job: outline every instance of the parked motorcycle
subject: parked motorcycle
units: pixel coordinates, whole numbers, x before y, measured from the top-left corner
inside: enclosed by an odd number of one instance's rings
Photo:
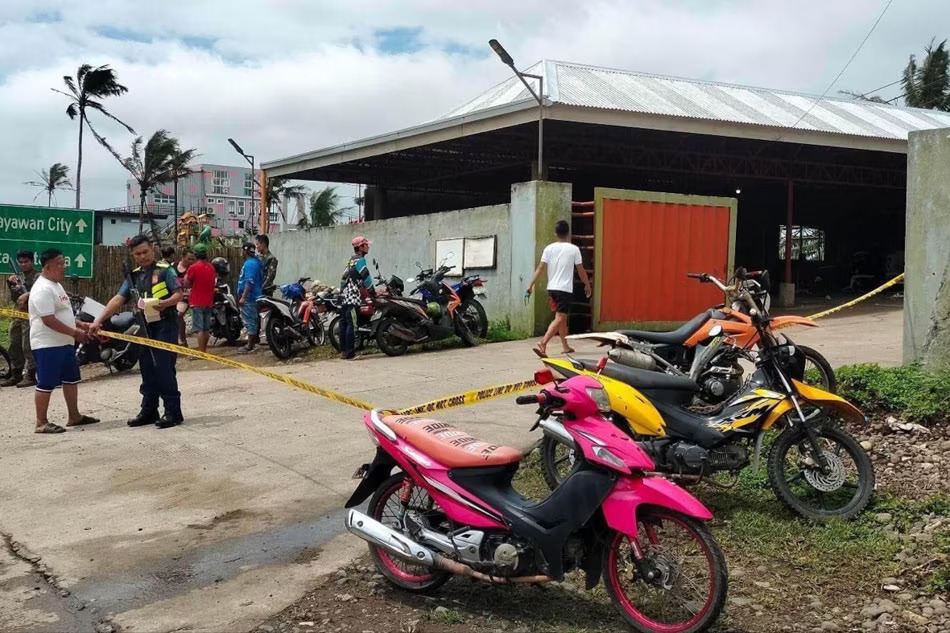
[[[236,343],[240,337],[243,325],[238,303],[227,282],[230,270],[228,261],[222,257],[217,257],[210,261],[217,274],[209,327],[209,334],[216,339],[225,340],[232,345]]]
[[[702,387],[696,397],[703,404],[719,405],[735,396],[744,387],[745,371],[740,361],[754,363],[757,350],[761,350],[764,336],[775,346],[779,341],[775,330],[793,325],[818,326],[813,320],[797,316],[771,317],[769,311],[768,272],[748,273],[739,267],[733,285],[727,286],[715,277],[704,273],[687,275],[704,283],[714,283],[730,300],[730,307],[722,306],[703,312],[673,332],[653,332],[636,330],[570,335],[571,340],[593,340],[612,347],[608,355],[611,360],[634,368],[661,371],[677,376],[688,377]],[[792,377],[834,393],[838,385],[831,364],[817,351],[809,347],[798,345],[797,349],[805,359],[801,374]],[[751,308],[759,315],[762,327],[756,327],[749,312]],[[749,302],[740,299],[740,294],[749,297]],[[783,336],[786,343],[793,343],[787,336]]]
[[[75,348],[78,365],[83,366],[101,362],[109,369],[110,373],[126,371],[135,367],[142,352],[142,346],[101,335],[89,337],[86,343],[77,343]],[[144,327],[138,322],[134,311],[126,311],[114,315],[102,325],[102,331],[122,333],[134,336],[140,335]],[[83,310],[84,304],[92,300],[76,293],[66,291],[74,315],[77,320],[86,323],[93,323],[94,317]],[[79,278],[74,275],[71,279],[72,287],[76,289]]]
[[[398,356],[406,353],[410,345],[440,340],[457,335],[468,348],[477,344],[475,336],[460,311],[461,300],[456,292],[443,280],[435,276],[424,280],[406,297],[380,295],[377,300],[377,308],[383,313],[376,334],[377,345],[389,356]],[[424,291],[433,299],[428,301],[410,296]]]
[[[773,428],[780,429],[767,458],[768,479],[775,494],[790,510],[808,519],[853,518],[865,510],[874,489],[874,469],[867,454],[854,438],[836,423],[838,417],[862,423],[866,419],[856,407],[834,394],[806,385],[791,376],[804,361],[803,354],[792,344],[775,344],[767,331],[767,320],[752,308],[751,315],[763,343],[753,375],[739,395],[708,416],[685,409],[701,387],[689,378],[632,368],[603,358],[601,362],[545,359],[545,364],[564,376],[597,375],[606,389],[612,418],[617,426],[640,444],[656,463],[657,470],[682,481],[699,482],[723,472],[735,477],[751,463],[757,471],[764,440]],[[552,489],[566,480],[579,451],[566,437],[546,430],[541,449],[546,481]]]
[[[305,342],[311,346],[321,345],[327,340],[322,320],[314,309],[312,298],[307,296],[307,290],[303,285],[311,279],[304,276],[296,282],[280,286],[282,300],[262,294],[257,300],[258,311],[266,317],[266,328],[267,344],[276,357],[283,360],[291,357],[295,343]]]
[[[588,591],[603,579],[609,597],[633,630],[648,633],[705,631],[720,615],[727,593],[727,570],[723,555],[705,523],[713,516],[698,500],[669,480],[645,474],[655,468],[647,454],[603,417],[610,407],[600,381],[585,375],[556,384],[548,370],[536,374],[537,382],[548,385],[537,394],[517,397],[518,404],[538,404],[539,425],[570,440],[577,448],[577,469],[543,501],[535,503],[519,494],[511,485],[522,457],[519,450],[476,439],[444,422],[370,411],[363,420],[377,449],[375,458],[356,472],[362,480],[345,507],[353,508],[372,496],[367,513],[350,508],[345,523],[347,530],[367,542],[377,571],[391,584],[408,592],[433,592],[455,574],[494,584],[561,582],[570,570],[584,570]]]
[[[483,306],[477,298],[484,297],[487,293],[484,282],[478,274],[466,276],[451,286],[461,300],[460,310],[463,318],[469,324],[469,329],[479,338],[487,338],[489,325],[487,315]],[[420,282],[435,277],[437,282],[441,282],[444,276],[451,268],[441,265],[438,270],[428,269],[423,270],[417,262],[420,272],[415,279]],[[428,301],[433,299],[423,286],[422,298]]]

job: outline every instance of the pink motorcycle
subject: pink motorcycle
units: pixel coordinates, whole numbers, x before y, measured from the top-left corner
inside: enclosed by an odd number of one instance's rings
[[[602,384],[588,376],[578,376],[555,384],[549,370],[536,373],[538,384],[548,385],[537,394],[517,397],[518,404],[538,404],[538,424],[574,446],[580,465],[542,502],[529,501],[511,486],[522,456],[519,450],[482,441],[444,422],[370,411],[363,419],[377,448],[375,460],[356,471],[362,481],[345,506],[352,509],[373,495],[366,513],[350,509],[345,528],[368,543],[376,568],[391,584],[410,592],[430,592],[456,574],[494,584],[560,582],[569,571],[584,570],[589,591],[603,578],[611,600],[634,630],[649,633],[678,633],[704,631],[719,617],[727,594],[727,571],[722,552],[704,523],[713,517],[703,504],[669,480],[649,475],[655,466],[643,450],[604,416],[611,411]]]

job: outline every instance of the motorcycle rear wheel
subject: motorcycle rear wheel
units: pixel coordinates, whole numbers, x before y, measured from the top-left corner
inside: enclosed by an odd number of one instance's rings
[[[399,324],[397,319],[393,317],[385,317],[378,327],[376,334],[376,342],[380,349],[387,355],[392,357],[404,355],[408,350],[409,344],[405,341],[389,333],[390,329]]]
[[[855,518],[867,507],[873,493],[875,476],[872,463],[866,452],[851,435],[829,420],[814,429],[821,450],[830,466],[830,472],[824,474],[816,467],[812,449],[805,430],[800,426],[788,428],[780,434],[773,445],[768,457],[768,479],[778,499],[791,511],[805,518],[818,521],[836,517],[848,520]]]
[[[267,343],[272,352],[278,359],[285,360],[291,357],[293,353],[293,342],[292,335],[287,333],[288,326],[282,317],[271,316],[268,320],[267,329]]]
[[[430,592],[440,587],[451,577],[451,573],[405,562],[392,556],[380,547],[370,544],[369,549],[376,568],[390,583],[401,589],[415,593],[423,593]],[[398,473],[390,477],[379,486],[371,499],[368,509],[369,516],[391,528],[402,531],[401,513],[403,509],[399,494],[405,482],[406,477],[404,473]],[[438,507],[423,487],[415,486],[412,491],[408,503],[409,509],[416,511],[429,512]]]
[[[135,367],[139,359],[139,356],[141,352],[141,347],[137,345],[131,345],[124,355],[112,364],[116,371],[120,372],[129,370]]]
[[[313,346],[322,346],[326,344],[327,340],[327,333],[322,321],[317,313],[313,313],[310,318],[308,332],[308,339],[312,347]]]
[[[459,308],[464,319],[468,322],[469,328],[477,337],[483,339],[487,338],[488,332],[488,320],[484,308],[478,300],[474,299],[463,302]]]
[[[637,545],[643,556],[643,564],[659,575],[652,581],[643,577],[633,558],[634,549],[627,535],[612,531],[603,555],[603,571],[606,590],[613,603],[633,629],[642,633],[696,633],[706,630],[720,615],[727,595],[728,575],[724,555],[705,524],[672,510],[655,506],[640,511],[637,518],[638,530]]]
[[[804,381],[805,383],[819,388],[830,393],[837,393],[837,381],[835,373],[829,362],[816,350],[807,346],[797,345],[797,348],[804,354],[805,360],[805,372]],[[811,377],[814,372],[814,378]]]
[[[341,351],[340,333],[341,317],[334,316],[327,327],[327,336],[332,347],[337,351]]]
[[[473,333],[465,319],[457,310],[453,318],[456,333],[466,347],[472,347],[477,345],[477,341]]]

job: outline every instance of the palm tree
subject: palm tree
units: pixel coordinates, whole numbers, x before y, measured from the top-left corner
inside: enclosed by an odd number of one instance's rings
[[[154,133],[143,147],[143,137],[137,137],[132,144],[130,157],[123,158],[102,138],[103,143],[137,182],[140,190],[140,207],[139,232],[141,233],[146,215],[145,211],[147,194],[159,185],[187,176],[191,171],[188,165],[197,156],[196,149],[181,150],[178,139],[171,137],[167,130],[161,129]],[[161,239],[150,213],[148,219],[152,234],[161,246]]]
[[[40,176],[40,181],[29,181],[23,184],[38,187],[41,189],[33,199],[35,201],[38,196],[45,192],[48,197],[48,206],[51,206],[52,200],[55,199],[55,191],[59,189],[74,189],[68,177],[69,166],[59,163],[54,163],[48,170],[44,169],[36,173]]]
[[[111,96],[119,96],[127,92],[127,87],[118,83],[116,72],[107,65],[94,68],[88,64],[83,64],[77,71],[75,80],[67,75],[62,78],[69,92],[52,88],[53,91],[66,96],[71,100],[66,112],[70,119],[80,118],[75,192],[76,190],[76,208],[80,208],[83,137],[84,126],[88,125],[92,133],[101,144],[104,140],[98,133],[87,118],[87,108],[96,110],[119,123],[131,133],[135,133],[132,127],[128,125],[107,111],[99,99]]]
[[[902,77],[905,104],[909,106],[946,111],[950,111],[950,54],[945,47],[947,40],[942,41],[935,49],[933,40],[925,49],[926,54],[922,62],[918,67],[916,58],[912,54]]]
[[[340,198],[336,191],[336,187],[328,186],[322,190],[311,195],[310,204],[310,212],[309,225],[315,227],[323,227],[332,226],[338,223],[346,209],[340,207]]]
[[[276,205],[281,215],[283,222],[287,221],[286,215],[280,205],[282,198],[289,198],[298,199],[305,196],[308,190],[304,185],[289,185],[287,179],[275,177],[276,178],[268,178],[266,182],[266,198],[269,211]]]

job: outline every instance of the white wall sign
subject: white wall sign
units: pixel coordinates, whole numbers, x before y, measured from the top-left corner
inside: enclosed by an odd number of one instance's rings
[[[455,277],[462,276],[463,259],[465,242],[464,238],[454,238],[452,239],[437,240],[436,245],[436,257],[435,266],[453,266],[455,267],[446,274],[447,277]]]
[[[496,264],[496,235],[470,238],[464,239],[464,258],[463,260],[465,269],[478,268],[495,268]]]

